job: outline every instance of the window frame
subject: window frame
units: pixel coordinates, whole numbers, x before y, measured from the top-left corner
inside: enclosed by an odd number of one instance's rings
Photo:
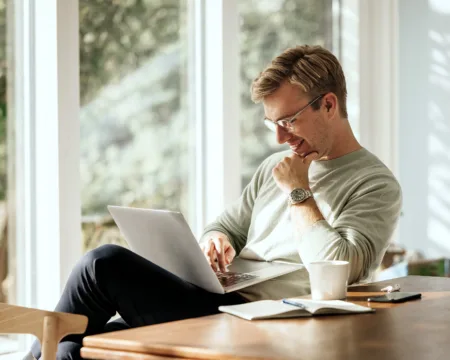
[[[199,55],[194,61],[199,61],[196,70],[196,94],[198,95],[196,103],[197,132],[198,136],[196,143],[197,149],[197,203],[202,205],[197,209],[197,234],[200,235],[204,226],[215,218],[227,206],[237,199],[241,193],[240,174],[240,123],[239,112],[240,108],[239,47],[239,33],[237,0],[191,0],[199,15],[195,24],[197,31],[196,36],[191,41],[195,44]]]
[[[398,55],[399,43],[398,39],[399,19],[399,13],[398,0],[381,0],[376,2],[369,0],[360,0],[358,12],[359,16],[359,64],[360,82],[359,93],[361,106],[359,123],[360,129],[360,137],[362,144],[379,157],[394,174],[398,176],[398,123],[399,119],[398,110]]]

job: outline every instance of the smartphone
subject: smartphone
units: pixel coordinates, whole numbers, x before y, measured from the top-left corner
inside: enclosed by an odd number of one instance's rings
[[[370,302],[393,303],[398,303],[421,298],[421,293],[407,292],[392,292],[384,295],[378,296],[369,297],[368,300]]]

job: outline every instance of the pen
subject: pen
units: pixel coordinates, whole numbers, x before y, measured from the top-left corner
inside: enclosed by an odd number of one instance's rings
[[[381,291],[387,292],[389,293],[397,291],[400,291],[400,286],[399,284],[395,284],[392,286],[388,286],[384,288],[381,289]]]
[[[302,309],[305,309],[305,305],[302,304],[297,302],[286,299],[283,299],[282,302],[289,305],[295,306]]]

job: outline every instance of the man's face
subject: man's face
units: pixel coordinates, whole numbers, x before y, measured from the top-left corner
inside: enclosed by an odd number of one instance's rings
[[[296,117],[292,130],[288,131],[277,125],[276,133],[277,141],[281,144],[288,143],[292,151],[303,157],[313,152],[317,152],[319,159],[327,155],[331,147],[331,139],[329,125],[324,110],[324,106],[321,106],[319,110],[315,110],[309,105],[300,115]],[[266,118],[272,121],[291,118],[311,100],[298,87],[285,81],[276,92],[264,98],[263,104]],[[320,99],[315,103],[323,104],[324,99]]]

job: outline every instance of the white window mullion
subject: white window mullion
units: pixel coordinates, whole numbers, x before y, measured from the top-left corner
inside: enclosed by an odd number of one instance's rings
[[[359,0],[340,0],[340,27],[339,31],[340,41],[340,51],[339,53],[340,59],[346,79],[347,90],[348,94],[347,103],[347,110],[350,124],[357,138],[360,139],[360,65],[359,48],[360,44],[359,23]]]
[[[197,237],[201,236],[202,230],[205,225],[205,208],[206,200],[204,188],[206,175],[205,168],[205,103],[205,75],[204,77],[205,47],[204,39],[205,37],[205,19],[204,15],[205,7],[204,0],[189,0],[187,9],[189,13],[188,20],[188,77],[189,119],[192,126],[195,130],[191,132],[190,142],[195,146],[191,146],[191,154],[190,158],[194,159],[194,165],[195,171],[190,172],[190,179],[189,183],[191,186],[190,195],[190,213],[192,217],[190,220],[193,225],[193,230]]]
[[[58,168],[58,197],[59,229],[56,241],[60,244],[59,262],[60,270],[59,289],[62,290],[73,267],[82,255],[83,248],[81,226],[81,188],[80,165],[80,119],[79,115],[80,103],[80,95],[79,58],[80,54],[79,37],[79,0],[64,1],[56,0],[57,6],[57,50],[58,88],[57,97],[58,111],[57,115],[58,135],[58,140],[54,147],[58,154],[58,160],[56,164]]]
[[[9,193],[11,204],[17,215],[11,230],[16,232],[18,304],[53,310],[60,295],[69,273],[82,252],[80,204],[79,148],[79,89],[78,1],[29,0],[15,3],[15,40],[14,113],[16,142],[15,151],[15,181]]]
[[[241,190],[240,161],[240,131],[239,102],[240,98],[239,83],[239,34],[237,0],[205,0],[205,65],[204,69],[205,83],[204,101],[205,107],[205,130],[204,165],[205,176],[204,196],[206,200],[204,218],[207,223],[212,220],[228,205],[239,196]]]
[[[397,0],[341,0],[341,35],[342,51],[340,59],[347,79],[349,120],[355,133],[362,144],[380,158],[396,175],[398,146],[397,136],[398,116],[397,112],[398,82],[397,76],[398,70],[397,58],[398,30],[398,9]]]
[[[59,217],[58,194],[59,190],[58,177],[58,147],[54,147],[58,142],[58,88],[57,33],[57,7],[54,1],[44,0],[39,5],[34,3],[34,67],[31,75],[34,79],[34,87],[30,90],[34,94],[35,102],[34,131],[34,144],[35,178],[34,189],[35,193],[35,211],[34,215],[36,223],[35,235],[36,253],[36,306],[40,308],[51,309],[59,293],[60,275],[60,245],[58,236],[59,228]]]
[[[197,215],[196,228],[197,236],[201,233],[203,227],[221,213],[223,209],[239,196],[241,191],[240,156],[240,134],[239,111],[240,101],[239,82],[239,34],[237,0],[191,0],[190,5],[192,28],[190,38],[193,45],[191,49],[190,67],[193,95],[190,102],[194,104],[191,117],[195,119],[196,133],[195,137],[196,151],[196,198],[195,203]]]
[[[398,145],[397,136],[398,116],[397,112],[398,94],[398,62],[398,5],[396,0],[382,0],[378,1],[362,0],[359,3],[359,33],[360,39],[359,43],[360,95],[360,131],[362,144],[377,155],[393,172],[397,174],[397,161]]]
[[[35,86],[35,108],[36,208],[37,305],[42,308],[53,308],[73,266],[81,254],[82,246],[81,235],[79,153],[79,86],[78,1],[38,0],[35,4],[35,66],[34,70]]]

